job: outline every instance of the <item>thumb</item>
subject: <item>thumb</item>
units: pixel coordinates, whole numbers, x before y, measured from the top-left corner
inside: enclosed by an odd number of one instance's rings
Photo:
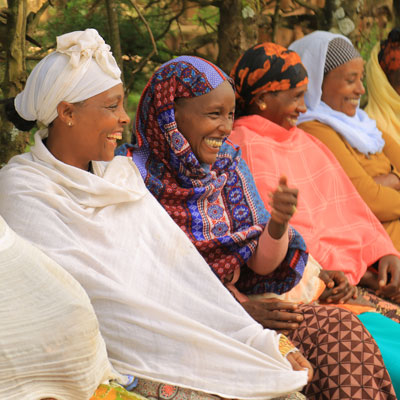
[[[281,176],[279,180],[279,185],[282,186],[287,186],[287,177],[285,175],[281,175]]]
[[[380,287],[382,287],[386,285],[387,281],[387,271],[388,267],[387,263],[383,263],[379,266],[378,275],[378,282]]]

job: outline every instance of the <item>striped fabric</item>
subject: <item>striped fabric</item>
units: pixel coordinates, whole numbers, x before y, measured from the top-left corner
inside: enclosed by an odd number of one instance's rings
[[[354,47],[354,46],[344,39],[337,37],[329,41],[326,57],[324,70],[324,74],[326,74],[332,70],[348,62],[353,59],[362,57],[359,53]]]

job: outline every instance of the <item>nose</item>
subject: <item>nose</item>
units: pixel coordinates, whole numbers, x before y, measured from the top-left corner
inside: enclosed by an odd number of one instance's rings
[[[365,90],[362,80],[359,80],[358,83],[357,88],[356,86],[357,94],[362,95],[365,93]]]
[[[228,116],[229,117],[223,117],[219,125],[219,130],[224,136],[228,136],[231,133],[233,125],[233,121],[232,117]]]
[[[119,117],[119,120],[120,124],[124,125],[129,124],[130,120],[130,118],[128,114],[126,112],[123,106],[122,105],[121,110]]]
[[[305,113],[307,110],[307,108],[304,101],[304,97],[302,97],[299,101],[297,107],[297,111],[300,113]]]

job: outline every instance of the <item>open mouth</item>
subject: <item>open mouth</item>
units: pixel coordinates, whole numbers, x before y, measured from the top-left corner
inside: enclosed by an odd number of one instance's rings
[[[357,99],[349,99],[348,102],[354,106],[358,106],[359,102],[359,101],[358,97]]]
[[[205,138],[204,140],[208,146],[215,149],[219,149],[222,145],[224,140],[223,138]]]
[[[114,132],[114,133],[107,135],[107,139],[114,142],[117,140],[121,140],[122,138],[122,133],[120,132]]]
[[[292,126],[296,126],[297,122],[297,117],[288,117],[287,119],[288,123]]]

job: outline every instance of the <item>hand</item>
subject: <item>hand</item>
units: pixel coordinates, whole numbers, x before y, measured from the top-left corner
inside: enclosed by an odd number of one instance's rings
[[[375,183],[385,186],[390,187],[396,190],[400,190],[400,179],[395,174],[391,173],[388,174],[375,176],[374,179]]]
[[[398,299],[400,294],[400,260],[397,256],[391,255],[387,255],[382,257],[379,261],[378,268],[378,282],[379,288],[377,292],[378,295],[382,294],[385,297],[392,299]]]
[[[335,271],[321,270],[319,277],[323,280],[326,285],[326,289],[320,296],[319,300],[323,301],[327,303],[337,303],[342,304],[347,302],[350,298],[357,299],[357,291],[356,287],[350,284],[345,274],[341,271]]]
[[[308,374],[308,383],[311,382],[313,375],[313,369],[311,365],[307,359],[298,351],[287,354],[287,359],[290,363],[294,371],[301,371],[306,369]]]
[[[285,176],[281,176],[279,180],[279,186],[274,192],[269,194],[270,198],[271,214],[271,220],[268,226],[269,233],[273,238],[278,239],[281,237],[286,230],[288,222],[289,222],[296,210],[297,203],[298,189],[287,187],[287,179]]]
[[[250,300],[241,304],[250,315],[265,328],[276,330],[287,335],[289,331],[299,328],[299,322],[301,322],[305,319],[301,313],[296,313],[298,306],[297,304],[277,299],[264,299],[262,300]]]

